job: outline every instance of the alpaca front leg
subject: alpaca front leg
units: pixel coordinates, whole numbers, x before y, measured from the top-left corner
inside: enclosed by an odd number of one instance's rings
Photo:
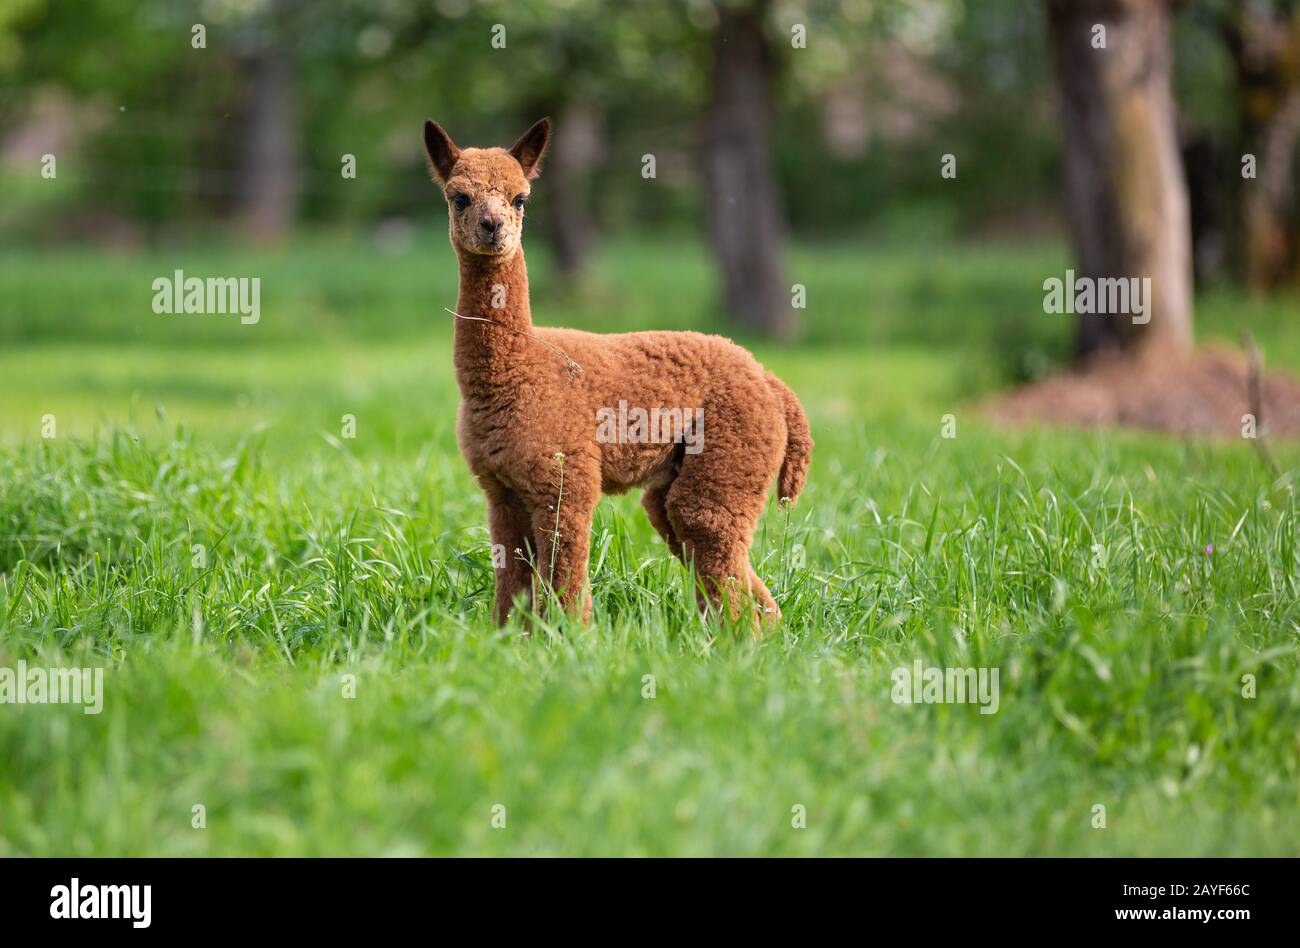
[[[532,581],[532,566],[536,557],[532,536],[531,522],[527,510],[519,498],[495,480],[480,479],[488,499],[488,517],[492,548],[492,562],[495,584],[494,614],[498,625],[505,625],[517,599],[523,597],[526,610],[531,608],[533,596]]]
[[[588,563],[590,546],[591,513],[583,515],[561,512],[558,522],[553,511],[544,511],[534,515],[534,529],[538,550],[537,569],[544,591],[552,590],[563,611],[586,622],[590,619],[591,599],[588,587]]]
[[[564,612],[585,622],[590,619],[591,599],[588,587],[588,566],[592,517],[599,497],[599,483],[577,477],[572,471],[567,471],[562,491],[549,502],[534,509],[532,516],[533,533],[537,548],[537,573],[546,589],[552,590]]]

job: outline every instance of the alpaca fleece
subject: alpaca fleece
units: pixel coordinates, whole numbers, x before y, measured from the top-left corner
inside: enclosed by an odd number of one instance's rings
[[[774,480],[783,502],[794,502],[804,487],[813,443],[804,413],[795,394],[740,346],[722,337],[689,332],[589,333],[570,329],[533,328],[522,239],[524,208],[551,133],[545,118],[526,132],[512,148],[459,149],[435,122],[426,122],[424,135],[431,171],[449,202],[449,235],[460,266],[454,342],[455,373],[462,397],[456,430],[461,451],[486,496],[492,544],[505,550],[505,563],[496,560],[495,617],[504,624],[515,605],[538,608],[543,588],[551,588],[566,612],[588,619],[591,606],[587,580],[591,519],[600,496],[643,487],[642,507],[675,556],[695,569],[698,605],[759,622],[780,619],[776,602],[750,565],[748,549]],[[621,403],[646,410],[681,409],[692,419],[701,408],[704,425],[696,454],[679,441],[598,437],[599,419]]]

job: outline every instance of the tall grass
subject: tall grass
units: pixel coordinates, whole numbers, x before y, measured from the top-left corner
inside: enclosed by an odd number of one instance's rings
[[[1036,300],[1044,255],[941,255],[924,262],[841,248],[798,255],[846,289],[831,313],[817,310],[818,282],[810,283],[809,344],[760,354],[804,399],[818,441],[808,491],[793,511],[770,507],[755,538],[754,561],[785,613],[780,629],[757,642],[699,618],[687,578],[630,496],[602,501],[592,534],[593,624],[584,627],[557,616],[531,635],[491,622],[491,567],[482,500],[456,451],[447,325],[392,319],[313,336],[312,285],[296,290],[249,331],[147,326],[140,340],[121,298],[59,335],[46,293],[61,280],[107,287],[132,268],[79,257],[51,261],[20,308],[33,315],[0,353],[0,663],[105,666],[104,713],[68,706],[0,705],[0,854],[717,854],[1293,854],[1300,827],[1296,447],[1276,445],[1282,476],[1272,480],[1245,443],[1209,443],[1129,434],[990,430],[969,407],[971,398],[1008,378],[995,341],[930,343],[930,313],[945,312],[954,338],[989,332],[980,300]],[[709,320],[709,292],[691,248],[657,249],[638,259],[612,254],[591,296],[543,302],[550,323],[644,320],[671,269],[687,307],[656,322]],[[890,672],[923,665],[998,668],[1002,690],[996,715],[969,705],[895,705]],[[1006,304],[1029,329],[1020,345],[1064,352],[1067,328]],[[1292,338],[1286,310],[1261,309],[1256,334],[1283,364]],[[884,273],[882,297],[901,308],[873,329],[870,316],[860,268]],[[274,265],[284,274],[331,271],[333,251],[309,248]],[[393,291],[358,264],[355,299]],[[425,261],[412,254],[398,283],[423,282]],[[606,316],[599,286],[631,302]],[[39,437],[43,414],[56,415],[58,437]],[[942,414],[957,415],[957,438],[941,437]],[[355,415],[357,438],[341,437],[341,414]],[[792,826],[793,807],[806,808],[806,829]]]

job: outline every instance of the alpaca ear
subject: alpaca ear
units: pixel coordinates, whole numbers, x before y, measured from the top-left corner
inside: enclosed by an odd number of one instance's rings
[[[527,130],[510,149],[510,153],[520,164],[527,178],[536,178],[540,172],[539,165],[549,143],[550,131],[550,122],[548,118],[542,118]]]
[[[429,167],[432,174],[445,185],[449,178],[452,170],[460,156],[460,151],[450,137],[437,123],[427,118],[424,127],[424,140]]]

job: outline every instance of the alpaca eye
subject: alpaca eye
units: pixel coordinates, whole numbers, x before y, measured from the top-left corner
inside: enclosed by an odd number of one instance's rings
[[[521,194],[515,198],[513,203],[515,208],[518,210],[523,210],[526,202],[526,197]]]
[[[453,199],[453,204],[457,210],[463,211],[470,205],[470,199],[465,194],[456,194]]]

